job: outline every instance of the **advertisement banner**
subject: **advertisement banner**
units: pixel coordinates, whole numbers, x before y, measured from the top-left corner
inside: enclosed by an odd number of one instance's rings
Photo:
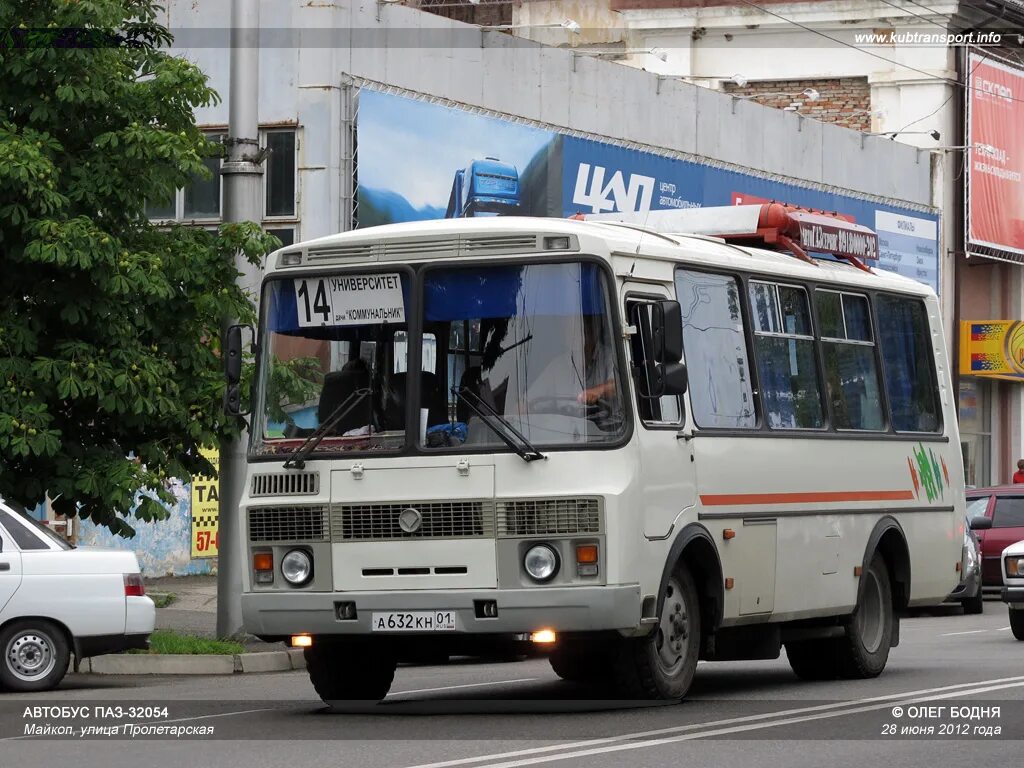
[[[877,267],[904,275],[939,289],[938,220],[936,216],[671,157],[546,130],[464,110],[364,88],[359,92],[357,214],[359,227],[398,222],[470,216],[519,215],[570,217],[575,214],[686,209],[767,201],[838,213],[842,218],[877,231]]]
[[[1020,129],[1024,122],[1024,71],[972,54],[969,58],[970,86],[968,90],[969,115],[967,137],[969,159],[967,180],[968,188],[968,243],[982,245],[1024,255],[1024,132]]]
[[[1017,378],[1024,377],[1024,322],[1000,320],[961,321],[960,332],[960,375],[978,376],[994,378]]]
[[[193,559],[218,557],[219,548],[219,482],[209,477],[193,476],[191,486],[191,555]],[[219,452],[214,449],[202,449],[201,453],[219,470]]]

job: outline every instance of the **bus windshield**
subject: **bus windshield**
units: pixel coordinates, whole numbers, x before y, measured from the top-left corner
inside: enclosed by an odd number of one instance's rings
[[[596,264],[576,262],[423,269],[421,280],[421,372],[409,379],[410,349],[407,318],[412,279],[408,273],[364,273],[270,281],[266,286],[257,415],[252,433],[254,455],[286,455],[294,452],[309,439],[315,452],[399,452],[415,439],[425,449],[509,450],[509,441],[521,442],[509,426],[536,447],[617,442],[625,431],[625,410],[605,276]],[[415,395],[419,408],[407,430],[407,400]]]
[[[399,272],[306,277],[268,282],[263,298],[264,316],[257,415],[252,432],[254,454],[286,454],[294,451],[319,428],[324,434],[317,447],[321,451],[397,451],[405,447],[405,407],[408,348],[406,311],[410,287],[409,276]]]
[[[605,276],[596,264],[575,262],[522,265],[500,265],[429,269],[423,277],[424,349],[420,402],[426,411],[426,431],[420,438],[426,448],[481,447],[506,450],[498,431],[511,426],[536,446],[547,446],[614,442],[624,436],[624,404]],[[432,343],[436,351],[432,361],[425,353]],[[446,382],[438,393],[437,381]]]

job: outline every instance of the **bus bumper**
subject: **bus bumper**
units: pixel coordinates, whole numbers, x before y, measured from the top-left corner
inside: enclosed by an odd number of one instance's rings
[[[561,632],[634,629],[641,625],[641,597],[639,584],[616,586],[506,590],[475,590],[306,593],[290,592],[244,593],[241,598],[244,626],[248,633],[261,636],[284,636],[307,633],[317,635],[411,635],[415,632],[371,631],[373,614],[420,611],[443,611],[457,614],[456,630],[429,633],[436,636],[464,634],[525,633],[546,628]],[[479,602],[496,601],[498,616],[493,618],[478,618]],[[357,614],[355,619],[339,620],[339,605],[344,602],[355,603]]]

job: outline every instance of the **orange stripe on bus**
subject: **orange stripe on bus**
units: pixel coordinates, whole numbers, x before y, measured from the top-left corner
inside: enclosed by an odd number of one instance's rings
[[[902,501],[915,499],[913,490],[874,490],[868,491],[804,492],[776,493],[726,494],[701,494],[700,499],[705,506],[713,506],[775,504],[798,504],[822,502]]]

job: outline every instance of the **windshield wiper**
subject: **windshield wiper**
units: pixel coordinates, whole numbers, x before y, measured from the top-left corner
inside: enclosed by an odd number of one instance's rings
[[[316,429],[291,455],[285,462],[283,466],[287,469],[292,468],[303,469],[306,460],[312,453],[327,434],[371,392],[370,388],[362,388],[354,391],[332,411],[325,421],[320,424]]]
[[[522,458],[526,462],[548,458],[517,430],[492,407],[477,395],[466,387],[460,388],[452,387],[451,391],[457,398],[461,398],[465,403],[499,438]],[[518,445],[504,432],[498,428],[498,424],[519,440],[523,445]]]

